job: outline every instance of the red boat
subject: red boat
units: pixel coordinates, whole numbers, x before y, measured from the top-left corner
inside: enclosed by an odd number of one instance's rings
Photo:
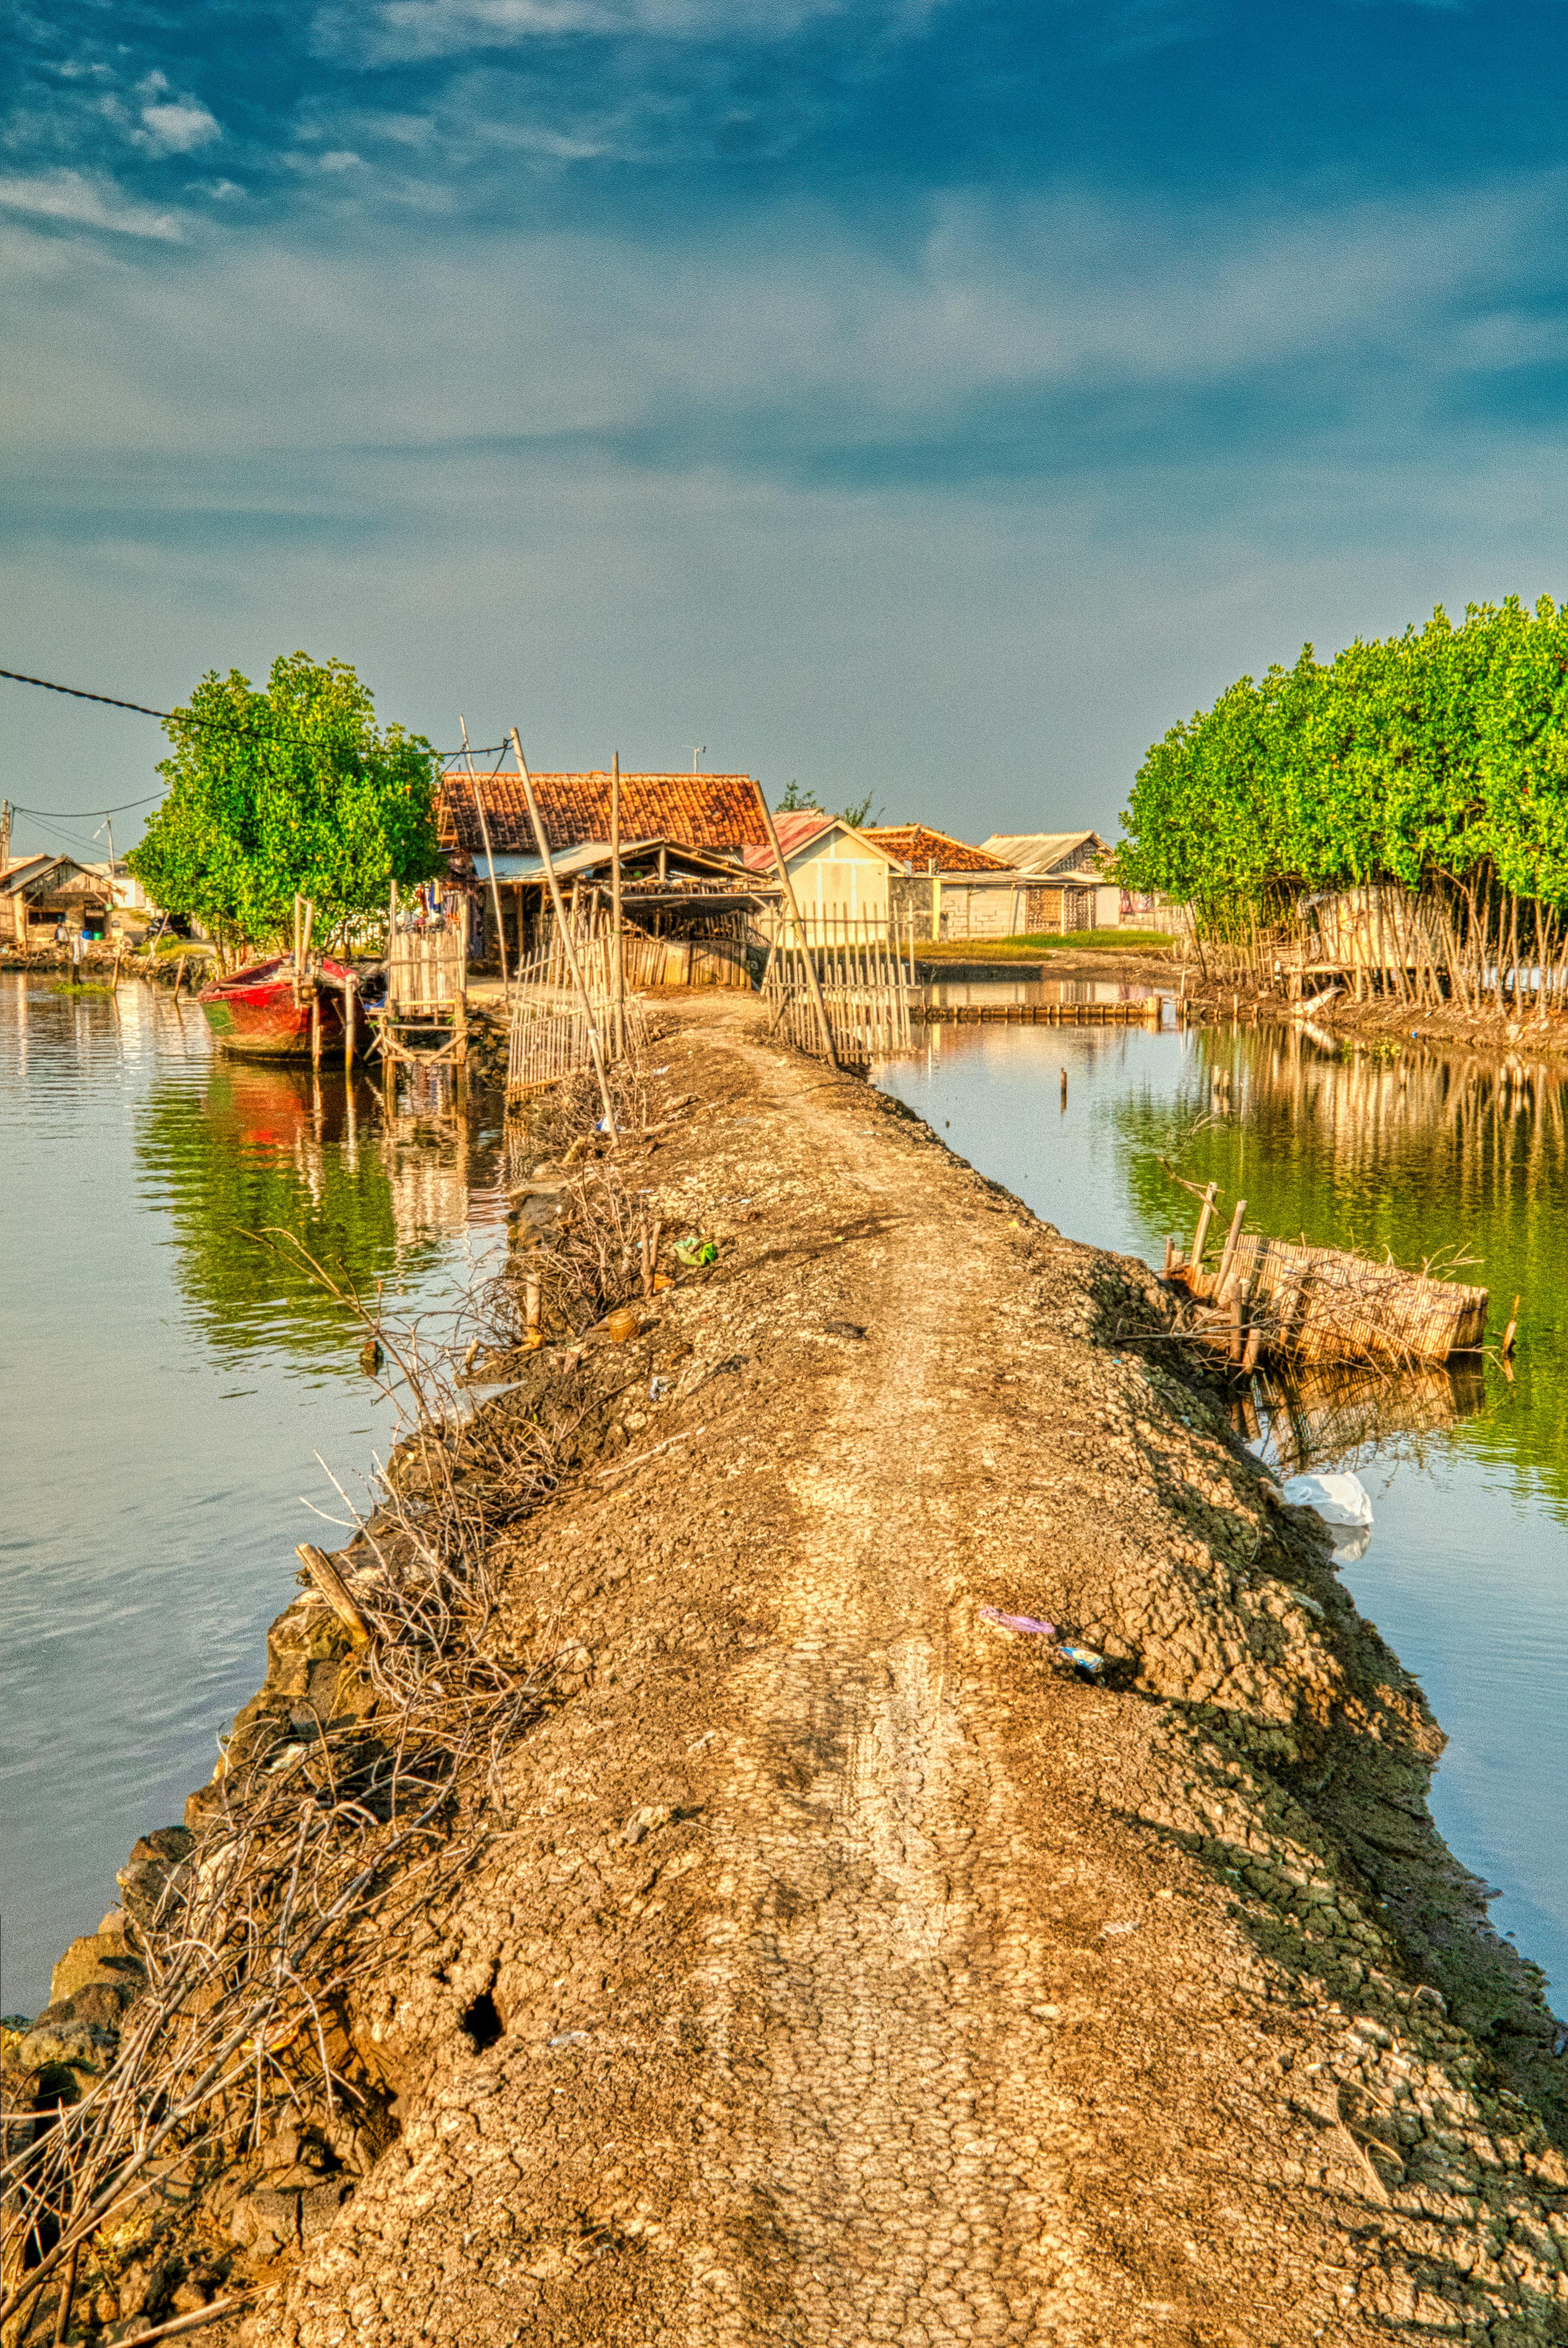
[[[227,1052],[251,1057],[308,1059],[312,1055],[312,1004],[319,1004],[321,1052],[342,1052],[344,1038],[345,981],[355,974],[331,958],[320,961],[306,978],[299,979],[293,956],[279,956],[250,966],[201,990],[197,998],[220,1045]],[[356,984],[352,996],[356,1056],[366,1039],[367,1027]]]

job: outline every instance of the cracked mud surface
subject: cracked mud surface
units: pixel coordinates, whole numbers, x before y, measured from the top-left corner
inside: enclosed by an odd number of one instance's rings
[[[1425,1779],[1441,1742],[1416,1687],[1341,1593],[1310,1521],[1272,1506],[1205,1395],[1110,1333],[1159,1309],[1145,1269],[1058,1239],[873,1094],[765,1045],[754,1005],[680,1004],[667,1089],[696,1096],[682,1124],[624,1167],[666,1220],[728,1241],[712,1275],[659,1299],[618,1464],[585,1477],[516,1535],[510,1588],[517,1637],[587,1648],[586,1684],[511,1756],[508,1829],[355,2024],[355,2038],[397,2091],[401,2136],[240,2334],[295,2348],[509,2343],[709,2348],[843,2343],[1568,2340],[1568,2173],[1553,2020],[1426,1818]],[[1037,1643],[988,1631],[981,1606],[1047,1617],[1109,1657],[1109,1685],[1084,1684]]]

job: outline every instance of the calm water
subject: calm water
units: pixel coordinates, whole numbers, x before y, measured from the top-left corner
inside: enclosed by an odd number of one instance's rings
[[[1276,1444],[1315,1466],[1355,1465],[1371,1493],[1377,1517],[1370,1548],[1343,1572],[1357,1603],[1420,1679],[1449,1741],[1433,1788],[1438,1824],[1460,1856],[1501,1891],[1492,1917],[1551,1976],[1556,2010],[1568,2013],[1568,1080],[1532,1069],[1437,1058],[1419,1048],[1347,1057],[1307,1036],[1264,1031],[1158,1032],[994,1027],[934,1027],[923,1056],[882,1070],[879,1081],[926,1117],[960,1153],[1070,1235],[1161,1262],[1166,1233],[1191,1235],[1194,1202],[1161,1166],[1249,1200],[1248,1226],[1418,1262],[1440,1252],[1476,1259],[1464,1277],[1491,1289],[1495,1337],[1516,1292],[1522,1296],[1521,1345],[1512,1384],[1496,1368],[1402,1384],[1396,1426],[1376,1425],[1365,1390],[1320,1389],[1303,1397],[1294,1427],[1276,1421]]]
[[[343,1513],[316,1452],[353,1493],[392,1431],[392,1407],[357,1366],[362,1334],[349,1315],[245,1234],[284,1228],[370,1292],[380,1279],[399,1308],[439,1314],[496,1241],[495,1135],[405,1094],[389,1130],[373,1086],[227,1063],[212,1054],[201,1014],[129,983],[115,999],[0,976],[0,1095],[6,1135],[0,1188],[0,1347],[5,1392],[0,1476],[0,1887],[4,1935],[0,2010],[34,2013],[46,2001],[52,1960],[117,1900],[114,1875],[139,1833],[180,1818],[186,1793],[211,1772],[215,1736],[264,1674],[264,1627],[294,1593],[295,1542],[331,1535],[304,1503]]]

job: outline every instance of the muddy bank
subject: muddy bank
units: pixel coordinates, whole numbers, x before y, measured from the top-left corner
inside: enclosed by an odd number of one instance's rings
[[[1144,1267],[1073,1244],[969,1170],[895,1104],[765,1045],[752,1004],[681,1004],[619,1179],[667,1235],[710,1241],[717,1257],[650,1301],[629,1345],[567,1336],[476,1364],[508,1384],[485,1414],[501,1450],[554,1428],[561,1474],[495,1532],[494,1652],[554,1664],[547,1695],[461,1794],[469,1864],[409,1918],[332,2011],[333,2108],[303,2066],[194,2201],[138,2217],[86,2282],[73,2336],[131,2338],[157,2316],[254,2287],[263,2297],[202,2336],[273,2343],[897,2341],[1568,2340],[1564,2070],[1536,1977],[1486,1926],[1484,1892],[1434,1835],[1424,1797],[1441,1736],[1415,1685],[1339,1588],[1316,1520],[1286,1510],[1230,1435],[1220,1401],[1161,1341],[1166,1303]],[[286,1756],[306,1717],[350,1717],[364,1679],[352,1629],[305,1596],[273,1627],[267,1686],[237,1725],[241,1755]],[[36,2032],[5,2042],[15,2096],[38,2102],[90,2083],[135,1972],[135,1931],[117,1931]],[[598,1143],[550,1130],[517,1213],[521,1243],[551,1237],[563,1177],[608,1174]],[[998,1632],[982,1609],[1046,1619],[1107,1661],[1087,1680],[1039,1637]],[[190,1858],[180,1838],[143,1853],[127,1909]],[[376,1576],[359,1549],[338,1560],[366,1602]]]
[[[1507,1009],[1402,1004],[1395,996],[1372,996],[1361,1002],[1344,991],[1304,1004],[1292,1004],[1283,994],[1243,983],[1233,984],[1202,977],[1194,965],[1188,965],[1184,1002],[1189,1019],[1212,1024],[1241,1016],[1256,1025],[1307,1024],[1325,1035],[1376,1045],[1418,1040],[1429,1045],[1511,1056],[1529,1061],[1550,1061],[1568,1055],[1568,1022],[1559,1015],[1514,1017]]]

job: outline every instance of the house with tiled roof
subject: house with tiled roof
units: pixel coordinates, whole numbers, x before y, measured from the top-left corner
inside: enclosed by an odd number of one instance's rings
[[[909,872],[972,873],[999,874],[1013,870],[1006,860],[925,825],[916,823],[896,826],[866,826],[863,834],[901,860]]]
[[[901,922],[912,918],[915,936],[928,938],[1001,937],[1014,933],[1022,922],[1022,901],[1016,872],[1004,859],[928,826],[918,824],[869,827],[866,834],[901,860],[906,877],[892,891]]]
[[[738,857],[748,848],[768,846],[758,784],[748,775],[626,772],[620,776],[622,839],[663,839]],[[536,858],[537,847],[519,774],[509,769],[470,773],[455,766],[441,777],[436,805],[442,848],[483,863],[487,828],[492,854]],[[551,853],[610,840],[612,774],[607,770],[530,773]]]

